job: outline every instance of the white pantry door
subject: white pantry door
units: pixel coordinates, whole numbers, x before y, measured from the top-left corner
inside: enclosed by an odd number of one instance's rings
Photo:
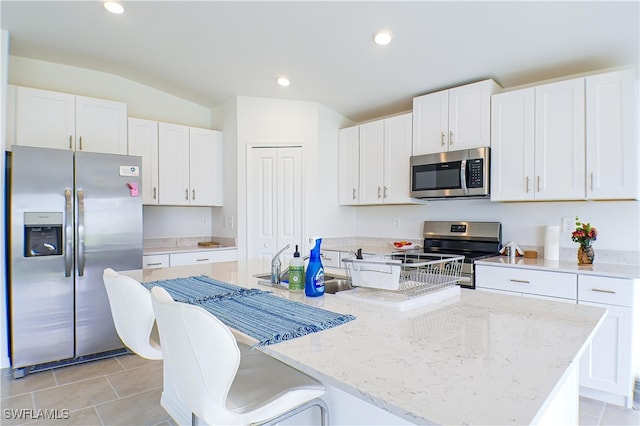
[[[281,261],[284,266],[291,257],[296,244],[302,244],[302,151],[301,147],[291,147],[271,148],[251,147],[248,182],[248,228],[247,233],[248,247],[247,251],[249,259],[260,258],[269,259],[286,244],[290,244],[290,248],[284,252]]]

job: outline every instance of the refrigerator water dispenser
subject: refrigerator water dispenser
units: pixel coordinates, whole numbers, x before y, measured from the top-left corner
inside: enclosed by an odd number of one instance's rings
[[[24,257],[34,257],[62,255],[63,239],[63,216],[62,212],[24,212]]]

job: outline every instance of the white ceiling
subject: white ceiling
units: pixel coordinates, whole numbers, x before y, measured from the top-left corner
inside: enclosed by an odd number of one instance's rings
[[[500,2],[416,1],[345,2],[341,1],[256,2],[234,1],[126,1],[124,15],[108,14],[99,1],[0,1],[1,26],[10,32],[10,54],[106,72],[162,90],[207,107],[214,107],[237,95],[315,101],[357,122],[411,109],[412,96],[490,77],[506,88],[561,76],[638,63],[640,47],[639,1]],[[386,28],[395,35],[391,44],[383,48],[372,43],[373,32]],[[285,89],[274,83],[278,75],[288,75],[292,84]]]

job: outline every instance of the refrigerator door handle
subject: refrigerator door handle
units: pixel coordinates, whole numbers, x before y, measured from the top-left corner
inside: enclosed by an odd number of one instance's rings
[[[77,225],[78,239],[77,244],[78,272],[78,276],[83,276],[84,274],[85,263],[84,242],[85,227],[84,224],[84,215],[85,211],[84,204],[84,190],[77,190],[78,212]]]
[[[72,193],[70,189],[66,189],[65,192],[65,231],[64,235],[65,241],[65,249],[64,253],[65,261],[65,277],[70,277],[72,270],[72,263],[73,259],[72,246],[73,237],[72,232],[72,219],[73,215],[72,206]]]

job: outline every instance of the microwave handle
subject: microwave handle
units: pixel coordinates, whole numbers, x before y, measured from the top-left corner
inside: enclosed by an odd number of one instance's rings
[[[467,161],[466,159],[461,161],[460,173],[461,185],[462,190],[464,195],[468,195],[467,180],[466,176],[467,176],[466,170],[467,168]]]

